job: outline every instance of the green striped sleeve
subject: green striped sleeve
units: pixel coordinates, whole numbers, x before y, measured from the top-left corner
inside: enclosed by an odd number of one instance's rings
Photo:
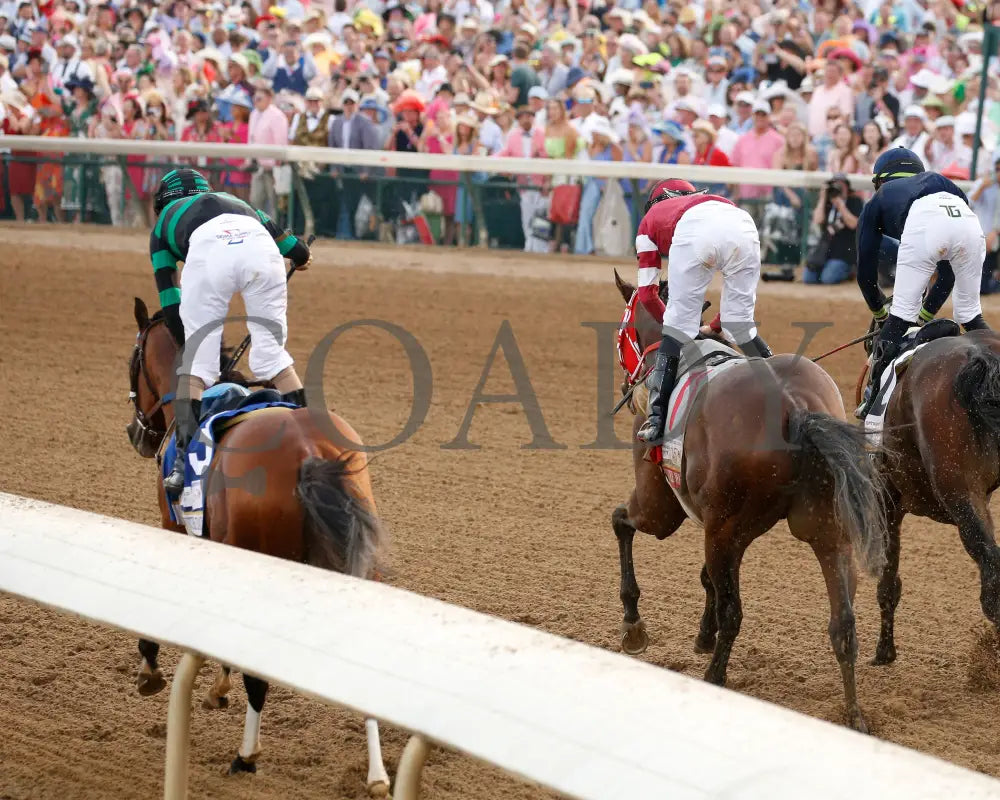
[[[159,296],[161,308],[165,308],[168,306],[180,304],[181,297],[180,288],[172,287],[160,291]]]
[[[283,257],[286,257],[291,250],[298,244],[298,240],[292,233],[286,233],[278,239],[276,241],[279,251]]]
[[[175,253],[180,253],[175,237],[176,229],[180,220],[191,206],[203,195],[198,194],[185,198],[178,199],[184,201],[174,213],[171,219],[167,225],[166,242],[169,248]]]
[[[935,317],[935,315],[926,309],[922,307],[919,313],[919,318],[925,322],[932,321]]]
[[[271,222],[271,218],[264,212],[260,210],[256,210],[257,215],[262,224],[266,225]]]
[[[166,268],[169,269],[176,269],[176,259],[174,255],[167,250],[159,250],[152,255],[152,264],[154,271]]]

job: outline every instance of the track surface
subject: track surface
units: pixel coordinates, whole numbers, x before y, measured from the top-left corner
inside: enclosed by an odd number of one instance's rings
[[[608,515],[631,489],[630,455],[622,450],[581,449],[595,438],[597,338],[582,322],[617,322],[623,306],[611,280],[611,263],[574,259],[528,261],[522,256],[322,245],[314,269],[294,279],[290,294],[290,349],[302,365],[323,335],[347,320],[378,318],[403,326],[418,338],[433,366],[433,405],[421,429],[406,444],[383,453],[372,466],[377,498],[392,535],[393,582],[400,586],[614,650],[620,618],[617,550]],[[135,338],[132,295],[156,301],[141,236],[69,229],[0,227],[0,408],[0,489],[156,525],[153,465],[134,454],[125,437],[128,356]],[[0,606],[0,798],[148,798],[161,792],[167,693],[144,700],[133,689],[139,659],[133,639],[5,596]],[[876,735],[1000,776],[996,690],[969,681],[984,670],[976,643],[983,627],[976,570],[952,529],[909,517],[903,530],[903,597],[897,622],[898,663],[885,669],[868,666],[878,632],[874,581],[861,579],[857,607],[862,651],[858,682],[863,705]],[[750,549],[741,572],[745,620],[729,667],[730,687],[831,721],[841,721],[843,706],[839,674],[826,635],[828,608],[820,570],[808,548],[792,539],[782,524]],[[228,711],[194,713],[191,787],[194,798],[363,797],[365,755],[362,719],[274,687],[263,715],[263,754],[258,775],[233,779],[221,776],[241,738],[245,697],[238,683]],[[707,662],[691,650],[704,598],[698,579],[703,545],[699,530],[687,525],[667,541],[637,537],[635,558],[651,645],[643,659],[697,677]],[[401,429],[407,417],[412,383],[401,347],[382,331],[358,328],[341,336],[326,363],[324,378],[329,402],[371,442],[385,442]],[[793,322],[832,321],[807,350],[813,355],[864,332],[868,320],[855,288],[769,284],[761,286],[757,317],[776,352],[795,349],[802,335]],[[522,449],[533,437],[522,408],[510,402],[478,407],[467,438],[482,449],[442,448],[456,438],[498,330],[508,320],[551,435],[565,450]],[[455,753],[435,750],[424,775],[426,798],[535,798],[546,794]],[[863,355],[857,347],[824,362],[850,400]],[[514,384],[500,355],[484,387],[488,394],[512,393]],[[387,766],[393,773],[406,736],[383,730]],[[163,664],[171,675],[178,655],[167,652]],[[618,419],[619,436],[627,437],[627,419]],[[987,303],[987,316],[998,319],[996,304]]]

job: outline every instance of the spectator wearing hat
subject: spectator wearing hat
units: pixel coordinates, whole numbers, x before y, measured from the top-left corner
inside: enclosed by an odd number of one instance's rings
[[[527,158],[546,158],[544,129],[535,125],[535,114],[529,106],[522,106],[516,110],[516,125],[508,132],[502,149],[496,154],[500,157]],[[525,239],[524,252],[548,252],[548,242],[535,236],[532,231],[532,222],[537,214],[544,213],[547,208],[547,199],[543,197],[540,189],[544,182],[542,177],[537,175],[518,175],[522,228]]]
[[[753,116],[752,109],[756,100],[752,92],[744,90],[740,92],[735,96],[733,105],[734,111],[733,119],[729,122],[729,128],[739,136],[749,131],[753,126]]]
[[[580,200],[579,217],[575,238],[574,253],[582,256],[594,253],[593,228],[593,219],[603,195],[605,180],[591,177],[586,180]],[[608,118],[594,114],[589,117],[583,132],[589,139],[587,150],[589,161],[622,161],[623,151],[618,136]]]
[[[918,154],[922,154],[930,137],[927,131],[927,116],[925,110],[920,105],[911,105],[904,110],[902,116],[903,129],[898,137],[890,143],[890,147],[904,147]]]
[[[971,149],[962,143],[955,135],[955,119],[952,115],[938,117],[934,126],[934,135],[925,145],[923,153],[917,154],[924,157],[928,170],[942,173],[947,169],[956,167],[968,169],[971,162]]]
[[[479,141],[484,147],[488,155],[495,155],[503,148],[504,135],[502,130],[494,119],[499,110],[498,106],[494,98],[487,92],[479,92],[470,106],[481,122],[478,127]]]
[[[729,114],[724,105],[716,104],[709,107],[707,111],[707,118],[717,132],[714,142],[715,147],[720,150],[730,159],[739,135],[727,126]]]
[[[333,148],[376,150],[381,148],[382,143],[378,138],[379,130],[366,115],[359,113],[360,97],[354,89],[348,89],[341,96],[342,112],[329,123],[328,145]],[[357,173],[353,167],[333,167],[333,173],[341,178],[339,195],[334,198],[338,213],[337,219],[337,238],[353,238],[352,231],[354,214],[363,189],[362,184],[368,181],[368,168],[361,168]]]
[[[554,96],[565,90],[569,67],[561,62],[558,43],[548,42],[542,47],[539,57],[539,66],[538,75],[541,86],[545,89],[549,96]]]
[[[547,125],[547,118],[546,107],[549,96],[547,90],[542,86],[536,86],[528,91],[528,106],[534,114],[535,126],[544,130]]]
[[[729,82],[727,77],[728,69],[728,62],[724,56],[710,56],[706,63],[705,72],[705,84],[700,93],[703,100],[708,104],[725,104]]]
[[[33,195],[36,181],[37,165],[32,159],[38,155],[32,152],[14,150],[11,154],[13,158],[6,167],[6,181],[10,195],[12,208],[15,218],[19,222],[25,221],[25,199]],[[6,113],[0,127],[5,136],[34,135],[38,129],[38,115],[22,92],[16,90],[6,92],[0,95],[0,101]]]
[[[247,144],[249,139],[249,121],[254,105],[253,95],[240,90],[233,95],[230,103],[231,121],[222,125],[224,141],[229,144]],[[235,196],[249,202],[252,172],[238,169],[229,169],[222,177],[222,185]],[[225,158],[224,163],[233,168],[245,167],[248,162],[240,158]]]
[[[90,130],[91,119],[98,114],[98,104],[93,81],[87,77],[67,83],[64,88],[71,94],[63,96],[62,105],[69,128],[68,135],[75,138],[85,138]],[[84,184],[95,187],[99,181],[99,169],[88,157],[84,163],[65,168],[63,178],[62,209],[68,213],[67,220],[74,221],[72,214],[80,213],[78,221],[82,221],[84,212],[96,210],[97,203],[96,193],[92,191],[86,195],[87,205],[84,209]]]
[[[740,136],[734,148],[732,159],[732,166],[767,169],[772,168],[775,155],[784,144],[784,138],[773,128],[770,118],[770,107],[765,101],[759,100],[752,106],[753,126],[750,131]],[[737,193],[743,204],[754,216],[756,220],[760,220],[763,212],[763,206],[771,192],[765,186],[741,185]]]
[[[186,119],[188,123],[184,126],[181,136],[181,142],[199,142],[222,143],[224,140],[222,128],[213,117],[208,101],[202,98],[198,98],[190,101],[187,105]],[[217,164],[217,159],[209,159],[203,156],[189,159],[181,159],[181,161],[197,168]]]
[[[969,195],[971,206],[979,218],[985,236],[986,250],[981,287],[981,294],[996,293],[1000,288],[1000,283],[995,276],[1000,265],[998,254],[1000,250],[1000,155],[988,162],[990,169],[976,183]]]
[[[421,75],[414,87],[418,93],[425,98],[432,98],[436,93],[439,87],[447,81],[447,71],[441,62],[440,53],[436,47],[429,45],[424,48],[421,58]]]
[[[838,108],[848,121],[853,113],[854,101],[852,91],[843,78],[843,69],[836,59],[827,59],[823,69],[823,83],[814,90],[808,106],[809,130],[810,136],[815,139],[826,132],[827,125],[826,120],[828,111],[832,108]]]
[[[480,119],[474,112],[468,111],[456,116],[453,153],[457,155],[471,155],[480,156],[486,154],[485,147],[481,144],[479,135]],[[472,242],[471,229],[475,219],[473,198],[468,190],[467,185],[464,180],[459,186],[456,194],[455,217],[456,229],[459,246],[464,246]],[[480,183],[486,178],[484,173],[472,173],[471,180],[475,183]]]
[[[663,164],[691,164],[691,154],[686,142],[686,135],[680,124],[672,120],[658,122],[652,126],[653,133],[659,135],[661,143],[653,148],[653,162]]]
[[[248,145],[287,145],[289,123],[287,116],[274,104],[274,89],[262,83],[256,90],[253,98],[254,108],[249,117]],[[277,213],[277,198],[274,175],[276,163],[273,159],[261,159],[257,161],[258,169],[252,176],[250,184],[250,204],[273,218]]]
[[[458,186],[461,181],[461,173],[455,170],[431,169],[428,174],[430,191],[438,195],[441,200],[441,212],[443,219],[442,244],[451,245],[455,243],[455,212]],[[455,128],[451,110],[444,104],[438,105],[432,120],[425,128],[419,144],[419,151],[434,155],[451,154],[454,148]]]
[[[78,81],[86,78],[94,81],[94,76],[88,64],[80,58],[78,37],[72,34],[67,34],[58,41],[57,47],[58,57],[50,68],[50,79],[52,87],[62,89],[71,81]]]

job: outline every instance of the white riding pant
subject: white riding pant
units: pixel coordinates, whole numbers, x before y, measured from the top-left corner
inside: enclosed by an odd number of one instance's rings
[[[201,225],[191,236],[188,253],[180,278],[181,295],[180,312],[187,343],[197,345],[193,355],[185,348],[184,360],[177,374],[193,374],[209,386],[218,380],[220,373],[220,351],[224,322],[232,298],[237,292],[243,297],[251,340],[249,367],[258,379],[269,380],[294,363],[284,346],[287,335],[287,289],[283,259],[272,237],[257,219],[238,214],[223,214]]]
[[[694,206],[685,212],[676,226],[668,256],[668,277],[669,293],[663,320],[663,332],[693,339],[699,332],[705,295],[715,272],[721,272],[724,281],[720,309],[722,325],[738,344],[745,344],[758,335],[754,318],[757,287],[761,271],[760,243],[757,228],[750,214],[737,207],[715,201],[708,201]]]
[[[940,192],[917,199],[910,208],[901,238],[898,252],[891,315],[916,324],[920,310],[924,292],[938,262],[948,260],[956,277],[953,292],[954,315],[957,322],[965,324],[981,313],[980,291],[983,265],[986,253],[985,237],[978,217],[961,198],[946,192]]]

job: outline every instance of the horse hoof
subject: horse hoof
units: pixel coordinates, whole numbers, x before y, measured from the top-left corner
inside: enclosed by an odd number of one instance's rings
[[[140,672],[137,682],[137,687],[138,691],[141,696],[151,696],[157,694],[165,688],[166,682],[163,676],[162,670],[158,668],[154,670]]]
[[[225,696],[217,696],[207,695],[203,701],[203,708],[211,710],[220,710],[227,709],[229,705],[229,698]]]
[[[694,652],[698,654],[710,654],[714,653],[715,645],[716,641],[715,637],[703,637],[699,635],[695,640],[694,645]]]
[[[389,785],[383,781],[379,781],[368,785],[367,789],[369,797],[376,798],[386,798],[389,794]]]
[[[892,664],[896,659],[896,651],[894,647],[883,648],[879,647],[870,663],[875,666],[882,666]]]
[[[623,623],[622,629],[621,646],[622,651],[629,655],[638,655],[643,653],[647,648],[649,640],[644,621],[640,620],[635,623]]]
[[[227,773],[230,775],[235,775],[241,773],[246,773],[255,774],[257,770],[255,761],[248,761],[239,755],[237,755],[232,762]]]
[[[870,730],[863,716],[858,712],[850,721],[849,727],[861,733],[866,735],[870,734]]]

